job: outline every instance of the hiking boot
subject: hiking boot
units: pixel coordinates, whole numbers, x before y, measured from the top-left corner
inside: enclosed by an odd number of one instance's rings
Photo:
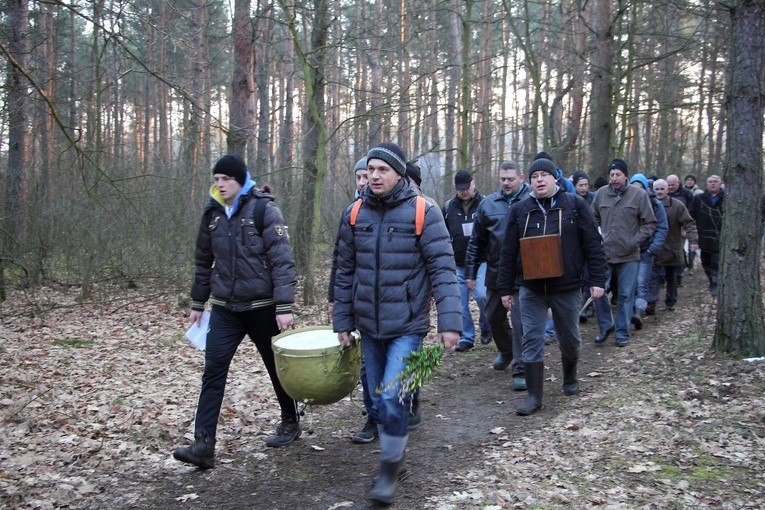
[[[618,338],[615,341],[615,345],[618,347],[624,347],[628,345],[628,339]]]
[[[645,311],[645,315],[651,316],[655,315],[655,302],[649,302],[647,306]]]
[[[513,391],[526,391],[527,389],[526,381],[525,376],[519,375],[513,377],[512,387]]]
[[[460,341],[456,347],[455,346],[455,351],[458,352],[464,352],[468,351],[473,348],[474,348],[474,344],[471,343],[467,341]]]
[[[494,370],[500,371],[504,370],[511,364],[513,359],[512,355],[507,355],[500,352],[495,358],[492,365]]]
[[[352,438],[352,442],[358,444],[362,444],[371,442],[380,435],[379,433],[377,425],[372,419],[368,418],[362,429],[355,434]]]
[[[269,436],[266,440],[266,446],[271,447],[280,447],[288,445],[300,436],[302,432],[300,425],[293,417],[284,417],[282,420],[275,433]]]
[[[493,338],[491,332],[489,331],[483,332],[482,330],[481,334],[480,341],[482,345],[487,345],[491,342]]]
[[[605,331],[600,331],[597,336],[596,334],[595,341],[598,344],[605,342],[609,335],[614,332],[614,328],[612,325],[612,327],[608,329]]]
[[[177,448],[173,452],[173,457],[182,462],[195,465],[201,469],[210,469],[214,467],[214,451],[215,439],[207,433],[195,433],[195,442],[188,447]]]

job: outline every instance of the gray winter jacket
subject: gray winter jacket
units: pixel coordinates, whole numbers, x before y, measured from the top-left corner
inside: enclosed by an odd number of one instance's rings
[[[377,197],[367,189],[354,227],[350,223],[351,207],[346,208],[342,216],[338,235],[334,298],[333,328],[336,333],[357,330],[381,341],[407,335],[425,335],[430,327],[430,306],[431,296],[435,299],[438,315],[437,332],[462,331],[461,308],[453,253],[448,232],[439,208],[427,203],[422,233],[418,238],[415,228],[415,213],[416,193],[406,179],[402,179],[387,196]]]

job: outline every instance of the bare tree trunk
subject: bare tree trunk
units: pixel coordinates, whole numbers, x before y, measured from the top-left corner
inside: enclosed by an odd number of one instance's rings
[[[203,144],[203,136],[202,127],[204,115],[201,105],[201,101],[204,96],[204,51],[203,47],[206,42],[207,13],[205,0],[196,0],[191,8],[189,26],[191,40],[190,45],[188,70],[192,93],[190,98],[187,98],[185,106],[188,118],[187,123],[187,134],[184,138],[186,143],[184,160],[186,170],[189,176],[190,195],[192,199],[200,188],[200,155]],[[229,145],[231,137],[229,132]]]
[[[229,116],[229,130],[227,142],[227,152],[247,158],[247,141],[251,138],[253,129],[254,109],[253,96],[254,92],[253,71],[253,34],[250,13],[251,4],[250,0],[236,0],[233,23],[234,55],[234,64],[232,82],[231,105]]]
[[[613,87],[613,60],[614,56],[611,14],[612,10],[611,0],[596,0],[593,11],[594,15],[592,28],[595,36],[595,45],[591,60],[592,73],[591,78],[591,96],[590,143],[589,141],[591,178],[599,176],[607,176],[608,164],[611,158],[611,143],[613,127],[612,109]]]
[[[310,49],[300,47],[300,38],[296,22],[297,13],[291,10],[285,0],[279,0],[293,38],[293,45],[303,72],[306,96],[304,145],[302,194],[297,223],[297,234],[294,242],[296,263],[299,272],[304,278],[304,304],[313,304],[317,298],[314,277],[316,254],[315,243],[321,224],[321,208],[326,170],[326,154],[327,136],[325,124],[325,64],[329,31],[328,0],[313,0],[313,9],[311,19],[311,38]],[[303,11],[304,16],[309,14]]]
[[[18,254],[18,244],[21,233],[23,213],[21,209],[25,197],[24,172],[27,167],[28,141],[28,83],[22,72],[27,64],[29,31],[28,0],[8,0],[8,17],[10,34],[9,45],[10,58],[7,71],[8,81],[8,160],[7,183],[3,212],[2,231],[0,235],[0,301],[4,301],[7,296],[5,273],[15,260]]]
[[[765,3],[761,0],[738,0],[728,4],[731,18],[731,35],[730,66],[726,99],[728,115],[727,160],[725,167],[726,196],[721,239],[720,281],[716,323],[713,345],[716,350],[744,356],[765,356],[765,332],[760,274],[762,222],[760,214],[763,172],[763,143],[765,104]]]
[[[269,160],[270,138],[269,107],[270,98],[269,81],[269,70],[271,65],[269,47],[270,34],[272,30],[269,13],[270,9],[270,2],[265,5],[259,7],[256,23],[256,29],[255,38],[262,43],[254,45],[255,55],[255,84],[257,88],[258,110],[257,145],[255,159],[255,168],[259,175],[266,175],[270,170]]]
[[[293,117],[294,89],[293,82],[295,73],[292,55],[285,55],[281,66],[282,74],[283,102],[284,106],[279,131],[278,159],[276,167],[281,169],[277,181],[285,189],[293,189],[292,180],[295,153],[293,149],[295,144],[295,133]],[[285,35],[288,29],[284,28]]]
[[[158,144],[160,165],[162,169],[169,169],[172,164],[172,145],[171,132],[169,120],[170,116],[170,90],[168,86],[164,81],[156,80],[157,113],[159,126]],[[159,6],[159,21],[160,35],[156,39],[158,68],[161,73],[168,72],[168,58],[167,37],[163,34],[167,34],[169,17],[166,2],[158,2]]]
[[[458,90],[463,62],[461,27],[463,26],[460,20],[460,0],[452,0],[452,11],[450,16],[451,52],[450,65],[448,75],[448,96],[445,117],[445,134],[444,149],[448,152],[444,153],[445,180],[453,182],[453,176],[456,171],[454,148],[456,144],[456,126],[459,108],[458,101]],[[445,182],[444,187],[445,193],[453,188]],[[457,165],[462,163],[462,155]]]

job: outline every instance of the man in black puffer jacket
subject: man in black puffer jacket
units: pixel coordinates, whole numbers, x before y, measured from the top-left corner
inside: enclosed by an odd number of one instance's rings
[[[384,503],[392,503],[399,478],[404,472],[404,453],[408,438],[410,393],[399,399],[401,383],[395,379],[406,366],[405,357],[419,348],[430,327],[430,302],[434,297],[438,313],[437,333],[446,348],[453,348],[459,340],[462,323],[454,257],[447,230],[440,210],[417,195],[406,177],[406,159],[401,149],[394,143],[380,143],[368,152],[369,184],[363,195],[361,204],[348,207],[343,213],[338,235],[334,299],[333,327],[343,345],[352,344],[351,332],[359,329],[368,383],[374,404],[371,410],[379,426],[381,469],[367,498]],[[417,210],[423,211],[422,228],[418,235]]]
[[[239,345],[246,334],[254,342],[268,372],[281,408],[281,422],[276,433],[267,438],[267,446],[276,447],[287,445],[301,435],[297,402],[286,393],[278,380],[271,343],[271,337],[293,325],[292,306],[297,278],[287,230],[280,210],[275,206],[271,195],[256,188],[243,160],[239,156],[227,155],[218,160],[213,169],[213,184],[210,190],[211,198],[204,210],[197,237],[195,256],[195,275],[191,291],[192,305],[190,320],[199,323],[207,300],[213,302],[206,342],[205,364],[195,422],[195,443],[189,447],[176,449],[173,454],[176,459],[205,469],[213,467],[216,430],[230,364]]]
[[[579,393],[576,371],[581,343],[578,320],[585,263],[588,270],[591,296],[596,299],[603,295],[607,272],[606,256],[594,217],[587,203],[578,195],[567,193],[556,184],[556,166],[548,159],[537,159],[529,168],[528,175],[532,190],[531,195],[511,208],[503,241],[498,279],[503,304],[509,309],[519,305],[523,327],[523,358],[528,394],[526,401],[517,411],[517,415],[530,415],[538,410],[542,403],[544,372],[544,338],[547,310],[551,308],[561,353],[564,377],[563,390],[567,396]],[[524,267],[530,268],[536,257],[521,258],[521,239],[557,234],[560,248],[559,256],[562,267],[561,273],[531,278],[530,274],[524,275]],[[517,283],[520,287],[517,304],[513,293]]]

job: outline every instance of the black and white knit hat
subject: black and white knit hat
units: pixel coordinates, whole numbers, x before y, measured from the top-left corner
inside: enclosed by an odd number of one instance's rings
[[[375,158],[383,160],[401,176],[406,176],[406,158],[401,148],[393,142],[383,142],[371,148],[367,155],[367,160]]]

